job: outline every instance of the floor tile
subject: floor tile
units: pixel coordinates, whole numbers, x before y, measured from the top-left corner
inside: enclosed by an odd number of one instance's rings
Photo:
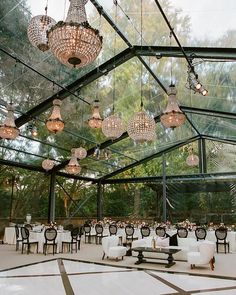
[[[74,275],[69,277],[72,286],[75,294],[86,295],[123,295],[142,295],[148,293],[148,295],[159,295],[169,293],[173,293],[177,292],[173,289],[157,280],[143,271],[133,271],[131,272],[126,272],[99,274]]]

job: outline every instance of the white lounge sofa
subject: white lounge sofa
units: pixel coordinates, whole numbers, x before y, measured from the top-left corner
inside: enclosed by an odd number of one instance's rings
[[[177,260],[187,261],[187,253],[190,252],[194,251],[198,251],[198,244],[195,238],[181,238],[177,237],[178,245],[179,246],[166,246],[165,248],[178,249],[182,250],[175,254],[173,254],[174,259]],[[153,237],[148,237],[146,238],[137,240],[132,242],[132,248],[139,247],[152,247],[152,241]],[[162,253],[157,253],[145,252],[145,257],[148,258],[155,258],[166,259],[166,255]],[[132,256],[137,256],[137,252],[132,251]],[[158,242],[156,246],[157,247],[159,247]],[[161,247],[164,248],[162,245]]]

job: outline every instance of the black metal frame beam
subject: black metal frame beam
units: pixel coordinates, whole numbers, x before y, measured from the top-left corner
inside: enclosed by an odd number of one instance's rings
[[[209,140],[223,143],[227,144],[236,145],[236,140],[227,139],[221,138],[215,136],[211,136],[203,134],[202,133],[201,138]]]
[[[183,48],[188,58],[193,59],[195,58],[211,60],[230,60],[235,61],[236,59],[236,48],[204,47],[186,47],[188,46],[184,47]],[[168,57],[185,58],[180,48],[176,46],[150,46],[152,45],[145,46],[135,45],[134,44],[133,49],[136,53],[137,54],[143,56],[155,56],[160,59],[163,57]]]
[[[202,174],[182,175],[178,175],[174,176],[172,175],[166,176],[166,181],[169,183],[187,182],[202,181],[206,180],[209,181],[216,181],[235,180],[236,178],[236,172],[231,172],[227,173],[208,173]],[[112,184],[133,183],[154,183],[156,182],[161,184],[163,180],[162,176],[148,176],[146,177],[129,178],[113,179],[107,179],[101,182],[105,185],[106,184]]]
[[[172,146],[168,148],[158,152],[148,157],[146,157],[143,159],[142,159],[135,163],[133,163],[111,173],[106,175],[107,176],[102,177],[99,179],[97,180],[103,182],[105,179],[110,178],[125,171],[140,165],[162,155],[178,148],[194,141],[200,138],[199,135],[198,135],[185,140],[184,140],[179,143],[175,144]]]
[[[191,107],[184,106],[180,106],[181,110],[186,113],[194,114],[198,115],[202,115],[216,117],[227,119],[236,119],[236,114],[234,113],[227,112],[214,110],[206,109]]]

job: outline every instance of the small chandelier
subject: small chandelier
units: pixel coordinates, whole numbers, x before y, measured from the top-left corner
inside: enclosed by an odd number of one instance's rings
[[[102,123],[102,131],[105,136],[113,140],[120,137],[124,132],[125,131],[125,127],[123,122],[122,119],[117,116],[117,115],[114,114],[104,119]]]
[[[78,174],[81,170],[81,166],[79,164],[75,155],[75,149],[72,149],[71,152],[71,158],[68,164],[65,168],[66,172],[70,174]]]
[[[54,161],[49,159],[44,159],[46,160],[43,160],[42,164],[42,168],[46,170],[47,171],[51,170],[54,166],[55,165]]]
[[[46,124],[47,129],[52,132],[56,133],[62,131],[64,128],[64,123],[61,117],[60,108],[60,107],[62,103],[60,99],[57,99],[53,100],[53,105],[54,105],[51,116],[47,119]]]
[[[141,111],[137,113],[133,116],[128,123],[127,130],[129,137],[133,139],[136,142],[141,143],[147,141],[152,141],[156,139],[155,124],[155,120],[148,115],[145,111],[141,110]]]
[[[186,164],[189,166],[198,166],[199,162],[199,157],[193,153],[193,149],[192,147],[189,153],[189,155],[186,159]]]
[[[47,31],[51,29],[51,27],[55,25],[56,21],[52,18],[47,15],[47,11],[48,7],[46,5],[45,10],[45,15],[39,15],[32,18],[29,24],[27,32],[29,41],[33,46],[37,48],[43,52],[49,50],[47,34]]]
[[[19,129],[16,127],[15,123],[14,112],[14,108],[11,102],[7,107],[7,111],[8,111],[5,119],[3,123],[3,124],[0,125],[0,138],[5,139],[12,140],[16,138],[19,134]]]
[[[70,0],[70,5],[67,16],[66,21],[61,21],[52,27],[48,32],[48,37],[49,47],[54,55],[58,58],[59,61],[67,66],[72,67],[82,67],[94,61],[97,57],[101,50],[102,46],[102,38],[99,34],[99,31],[92,28],[88,23],[85,9],[85,5],[88,0]]]
[[[76,148],[74,154],[75,152],[75,157],[79,159],[83,159],[86,158],[87,154],[86,148],[85,150],[83,147],[78,147],[80,148]]]
[[[102,119],[99,112],[99,100],[95,100],[94,102],[92,116],[93,117],[89,118],[88,123],[90,127],[96,129],[101,128],[102,123]]]
[[[167,128],[173,128],[181,126],[184,122],[185,122],[186,118],[182,111],[181,111],[179,107],[176,99],[176,95],[177,91],[176,90],[175,85],[171,84],[170,87],[168,98],[168,102],[167,106],[160,119],[163,125]]]

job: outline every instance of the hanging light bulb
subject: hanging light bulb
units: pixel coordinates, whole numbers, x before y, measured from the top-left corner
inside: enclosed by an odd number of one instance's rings
[[[94,61],[100,52],[102,45],[102,38],[99,34],[98,30],[92,28],[88,23],[86,14],[85,5],[88,0],[70,0],[70,6],[68,12],[67,17],[65,22],[61,21],[52,27],[48,32],[48,41],[51,52],[56,56],[60,62],[70,67],[82,67]]]
[[[71,158],[68,164],[65,168],[66,172],[70,174],[75,174],[75,175],[79,173],[81,170],[81,166],[79,164],[75,155],[75,149],[72,149],[71,152]]]
[[[56,133],[62,131],[64,128],[64,123],[61,117],[60,108],[60,107],[62,103],[60,99],[57,99],[53,100],[53,105],[54,105],[51,116],[47,119],[46,124],[47,129],[52,132]]]
[[[33,126],[31,131],[31,135],[34,137],[37,137],[38,135],[37,127],[35,126]]]
[[[39,15],[32,18],[28,26],[27,35],[28,33],[28,38],[32,45],[37,48],[43,52],[47,51],[49,48],[48,44],[47,31],[51,29],[51,27],[55,25],[56,21],[52,18],[47,15],[47,7],[46,5],[45,11],[45,15]]]
[[[192,147],[189,153],[189,155],[186,159],[186,164],[189,166],[198,166],[199,162],[199,157],[193,153],[193,149]]]
[[[78,147],[80,148],[76,148],[75,151],[75,157],[79,159],[83,159],[86,158],[87,154],[86,148],[85,150],[83,147]]]
[[[99,100],[95,100],[94,102],[92,116],[93,117],[89,118],[88,123],[90,127],[96,129],[101,128],[102,123],[102,119],[99,112]]]
[[[42,164],[42,168],[46,170],[47,171],[51,170],[54,166],[55,165],[54,161],[49,159],[44,159],[46,160],[43,160]]]
[[[15,123],[14,112],[14,108],[11,102],[7,107],[7,111],[8,111],[5,119],[2,125],[0,125],[0,138],[5,139],[12,140],[16,138],[19,134],[19,130],[16,126]]]
[[[167,106],[160,119],[163,125],[167,128],[173,128],[181,126],[184,122],[185,122],[186,118],[182,111],[181,111],[179,107],[176,99],[176,95],[177,91],[176,90],[175,85],[171,84],[170,87]]]

